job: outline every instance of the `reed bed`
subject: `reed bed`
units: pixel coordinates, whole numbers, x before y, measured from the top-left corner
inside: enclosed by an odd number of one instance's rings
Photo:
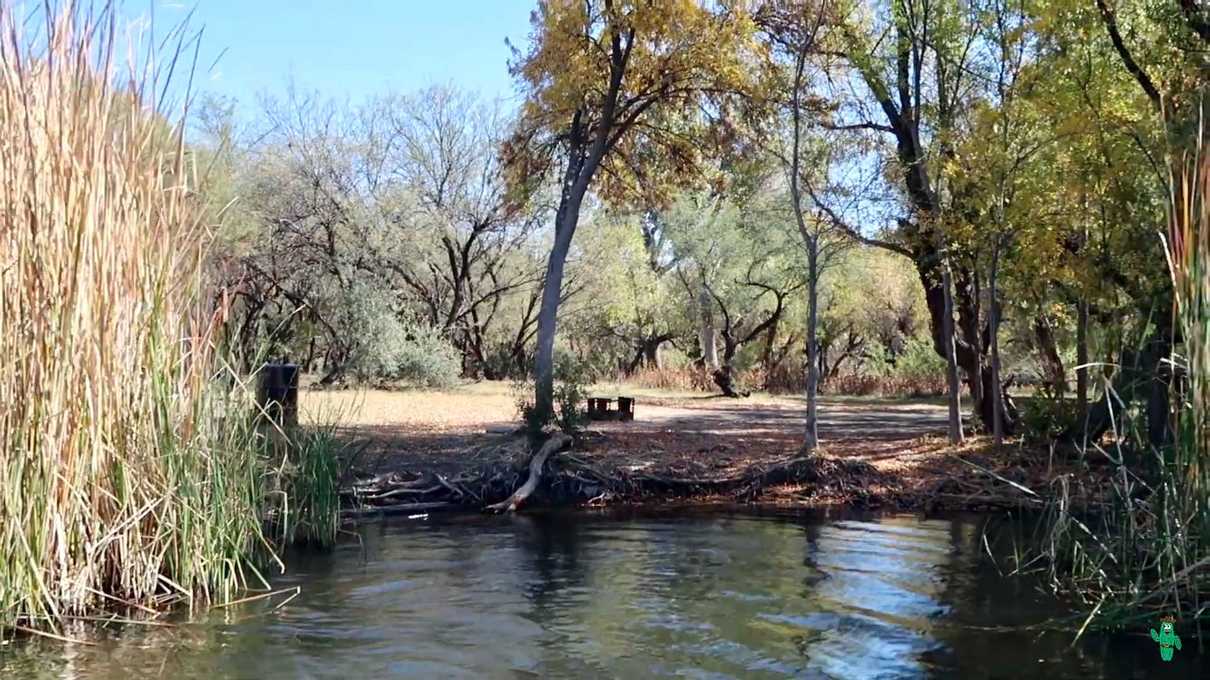
[[[1210,445],[1210,201],[1210,149],[1200,142],[1195,150],[1173,161],[1170,223],[1165,242],[1174,295],[1173,320],[1179,339],[1165,365],[1172,372],[1173,443],[1159,447],[1149,444],[1142,416],[1126,412],[1116,414],[1112,445],[1091,444],[1086,455],[1109,460],[1114,471],[1112,487],[1104,509],[1091,515],[1074,512],[1067,478],[1059,478],[1042,527],[1043,562],[1056,589],[1079,596],[1090,610],[1079,630],[1132,627],[1144,622],[1152,623],[1159,612],[1174,613],[1179,621],[1194,623],[1200,636],[1202,623],[1210,612],[1203,598],[1210,587]]]
[[[224,314],[205,278],[213,215],[207,213],[180,129],[156,108],[165,86],[154,67],[127,66],[144,46],[120,36],[115,8],[70,4],[31,29],[9,4],[0,3],[0,330],[0,564],[0,629],[53,629],[63,620],[106,612],[157,609],[171,603],[230,600],[243,589],[264,584],[256,567],[273,555],[263,524],[276,475],[279,499],[291,485],[280,482],[284,470],[301,466],[273,465],[254,420],[254,390],[230,369],[217,343]],[[306,459],[313,468],[319,456],[331,453],[320,445]]]

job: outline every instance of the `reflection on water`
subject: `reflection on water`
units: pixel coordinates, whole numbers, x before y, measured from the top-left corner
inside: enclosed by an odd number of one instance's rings
[[[609,517],[568,513],[497,518],[453,517],[372,526],[331,556],[292,555],[290,573],[274,581],[275,587],[303,586],[302,595],[276,611],[260,603],[207,614],[201,621],[169,627],[129,626],[92,636],[93,646],[37,642],[8,645],[0,654],[0,674],[10,677],[115,679],[145,678],[652,678],[1068,678],[1203,677],[1196,644],[1188,644],[1172,663],[1160,663],[1154,643],[1142,636],[1092,637],[1069,649],[1070,634],[1040,634],[1025,627],[1065,613],[1023,579],[1001,579],[986,564],[978,519],[779,517],[725,515]]]

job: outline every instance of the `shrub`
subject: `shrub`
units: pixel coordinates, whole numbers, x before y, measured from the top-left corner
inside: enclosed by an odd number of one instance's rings
[[[631,374],[617,377],[619,382],[624,382],[641,388],[689,391],[710,391],[716,389],[709,372],[693,365],[673,368],[643,368]]]
[[[919,381],[923,385],[935,380],[944,381],[946,369],[945,359],[936,352],[930,339],[922,337],[913,337],[908,340],[903,351],[896,359],[894,365],[889,371],[889,375],[904,381]]]
[[[457,383],[460,375],[461,367],[461,359],[457,350],[442,336],[438,330],[430,327],[413,327],[407,337],[397,348],[393,378],[419,385],[440,388],[449,387]]]
[[[556,353],[554,375],[554,415],[550,418],[544,418],[537,412],[533,401],[534,385],[533,380],[517,381],[512,385],[518,412],[528,432],[535,435],[551,424],[567,434],[574,436],[582,431],[586,417],[581,407],[585,400],[587,388],[591,381],[589,377],[590,370],[585,363],[578,361],[572,354]]]
[[[1022,433],[1025,438],[1032,441],[1052,442],[1067,432],[1077,431],[1080,425],[1078,404],[1071,400],[1043,395],[1019,399]]]
[[[354,377],[361,382],[404,381],[426,387],[448,387],[456,383],[461,373],[461,359],[456,349],[449,344],[437,329],[417,322],[400,318],[386,291],[364,284],[358,284],[352,287],[342,316],[342,334],[349,338],[349,367]]]

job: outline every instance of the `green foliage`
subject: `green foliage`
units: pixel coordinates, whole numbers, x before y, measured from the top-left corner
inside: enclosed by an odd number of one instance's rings
[[[364,382],[389,381],[403,381],[423,387],[449,387],[457,382],[461,369],[459,353],[434,328],[414,321],[400,319],[396,310],[382,290],[365,284],[357,284],[346,298],[343,313],[336,317],[349,344],[347,361],[350,370],[357,379]]]
[[[541,3],[531,15],[531,42],[510,65],[524,96],[517,133],[504,147],[514,185],[529,186],[555,164],[552,152],[566,144],[586,145],[601,129],[611,131],[601,152],[597,192],[616,202],[626,201],[643,206],[665,203],[671,189],[705,176],[723,148],[738,141],[729,129],[713,130],[712,117],[700,114],[751,88],[755,25],[742,5],[711,5],[669,0]]]
[[[336,435],[336,421],[327,424],[293,429],[282,437],[277,432],[270,432],[267,437],[268,441],[281,443],[276,447],[280,461],[272,471],[274,486],[280,491],[270,499],[275,503],[272,520],[279,541],[283,544],[295,543],[326,547],[332,546],[335,542],[340,520],[340,497],[339,488],[347,462],[341,459],[343,448]]]
[[[918,380],[939,379],[944,375],[945,367],[945,361],[933,348],[931,339],[918,336],[908,339],[902,352],[897,358],[890,374],[896,377],[909,380]]]
[[[1021,417],[1021,428],[1023,437],[1030,441],[1046,444],[1055,441],[1068,432],[1077,431],[1082,425],[1079,421],[1080,416],[1078,404],[1072,400],[1045,394],[1039,394],[1018,400]]]
[[[542,419],[534,406],[532,381],[519,381],[514,383],[513,390],[518,412],[528,433],[535,435],[550,425],[573,437],[582,431],[586,420],[583,408],[589,387],[593,381],[592,366],[565,352],[557,352],[555,360],[554,411],[547,419]]]

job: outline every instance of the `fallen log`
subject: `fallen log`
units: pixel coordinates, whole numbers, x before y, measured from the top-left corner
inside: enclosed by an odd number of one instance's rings
[[[555,433],[542,445],[537,453],[529,461],[529,476],[525,483],[508,498],[501,502],[489,505],[483,509],[487,512],[499,513],[504,512],[515,512],[537,488],[541,480],[543,469],[547,460],[550,456],[570,443],[572,438],[562,433]]]
[[[351,518],[382,515],[393,515],[408,514],[430,510],[443,509],[451,507],[452,503],[441,501],[422,502],[380,506],[366,506],[341,510],[341,517]]]
[[[379,493],[365,496],[362,501],[377,501],[404,495],[428,495],[446,488],[439,484],[425,488],[412,488],[402,487]]]

